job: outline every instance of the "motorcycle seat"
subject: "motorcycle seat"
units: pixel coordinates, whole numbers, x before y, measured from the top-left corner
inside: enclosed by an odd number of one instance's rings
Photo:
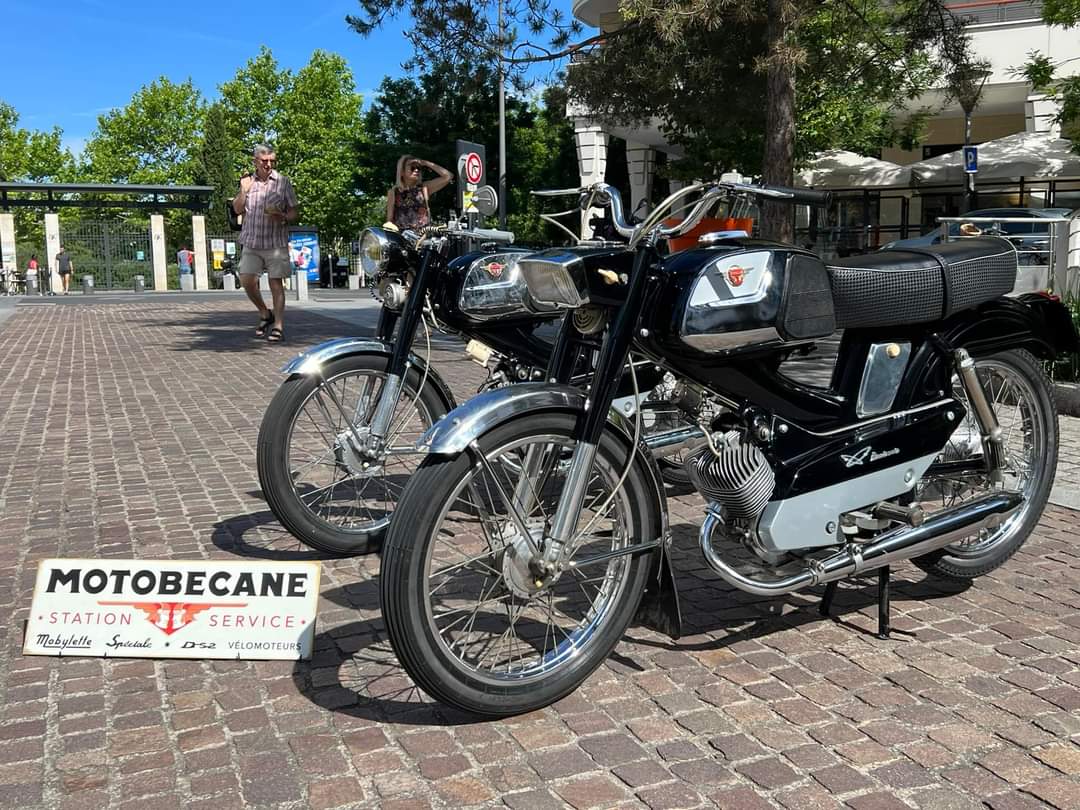
[[[827,265],[838,328],[855,328],[912,324],[942,320],[961,310],[971,308],[1009,293],[1015,286],[1017,267],[1017,251],[1008,241],[995,237],[976,237],[920,248],[899,248],[830,261]]]

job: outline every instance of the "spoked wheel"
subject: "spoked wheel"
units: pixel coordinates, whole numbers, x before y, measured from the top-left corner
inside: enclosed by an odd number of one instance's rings
[[[263,418],[258,443],[259,479],[271,510],[287,530],[310,547],[336,555],[359,555],[380,547],[404,484],[422,460],[413,447],[425,430],[447,412],[430,379],[417,396],[421,375],[411,371],[390,421],[387,450],[375,456],[362,445],[386,379],[388,358],[381,355],[358,355],[337,360],[324,368],[323,382],[312,376],[297,376],[285,382],[272,400]]]
[[[997,529],[986,530],[912,561],[925,570],[948,578],[964,580],[980,576],[1003,564],[1023,544],[1041,516],[1052,488],[1058,453],[1058,425],[1052,386],[1036,358],[1024,350],[1013,350],[977,359],[977,373],[1003,431],[1007,460],[1002,482],[993,482],[983,468],[981,436],[973,411],[958,380],[954,380],[954,396],[965,404],[968,415],[952,435],[947,446],[916,487],[915,498],[928,513],[963,503],[1001,488],[1023,493],[1022,507]]]
[[[609,654],[633,616],[644,590],[650,555],[617,552],[658,537],[659,525],[644,469],[636,461],[622,485],[616,488],[627,462],[627,447],[613,432],[605,432],[587,489],[569,562],[561,572],[545,573],[537,567],[529,546],[542,541],[545,523],[552,518],[565,482],[575,421],[572,414],[550,413],[518,417],[490,431],[478,441],[486,464],[471,450],[455,457],[428,457],[409,482],[384,547],[381,574],[382,607],[391,642],[402,665],[420,688],[440,701],[466,711],[491,716],[507,716],[547,706],[575,689]],[[512,515],[508,502],[517,503],[520,522]]]

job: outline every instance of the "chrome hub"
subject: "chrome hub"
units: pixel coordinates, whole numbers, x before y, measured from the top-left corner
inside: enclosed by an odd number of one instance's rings
[[[352,431],[347,429],[338,434],[335,441],[335,460],[353,476],[368,476],[382,474],[385,459],[383,454],[377,450],[377,442],[366,427],[356,429],[366,446],[357,448],[357,443]]]
[[[510,591],[520,598],[530,599],[557,579],[554,571],[549,570],[543,561],[534,557],[524,536],[511,524],[506,524],[501,534],[506,543],[502,552],[502,563],[501,567],[504,580]],[[544,522],[540,520],[529,520],[527,527],[534,544],[539,546],[542,541]]]

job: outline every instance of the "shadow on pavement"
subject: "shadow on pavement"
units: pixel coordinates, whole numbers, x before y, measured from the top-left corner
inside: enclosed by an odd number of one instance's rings
[[[224,519],[215,524],[211,539],[216,547],[239,556],[263,559],[288,561],[332,559],[332,556],[309,548],[282,527],[271,511],[265,510]]]
[[[322,593],[323,598],[366,617],[360,620],[334,627],[315,635],[315,654],[310,662],[298,662],[292,674],[299,693],[324,709],[366,719],[410,725],[460,725],[488,720],[453,710],[434,702],[416,687],[398,663],[388,639],[380,610],[379,582],[375,577]],[[782,630],[828,621],[860,634],[874,634],[877,618],[858,613],[866,626],[843,617],[877,603],[876,578],[864,577],[848,581],[838,590],[830,619],[818,614],[823,587],[779,597],[756,596],[729,587],[704,566],[696,546],[697,527],[686,524],[677,527],[673,564],[682,602],[684,640],[674,641],[637,625],[629,627],[623,641],[638,647],[689,653],[726,648],[739,642],[763,638]],[[963,593],[970,585],[926,578],[916,583],[903,578],[910,573],[906,568],[892,583],[893,602],[924,602]],[[608,661],[617,670],[645,670],[633,653],[616,649]],[[905,643],[913,634],[896,621],[893,639],[882,644]]]

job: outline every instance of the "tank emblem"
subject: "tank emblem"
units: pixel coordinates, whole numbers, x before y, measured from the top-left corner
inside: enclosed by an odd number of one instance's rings
[[[492,277],[497,279],[501,277],[506,266],[505,264],[493,261],[485,265],[486,272]]]
[[[727,278],[731,285],[735,287],[741,286],[745,278],[745,274],[746,272],[744,268],[736,265],[727,270]]]

